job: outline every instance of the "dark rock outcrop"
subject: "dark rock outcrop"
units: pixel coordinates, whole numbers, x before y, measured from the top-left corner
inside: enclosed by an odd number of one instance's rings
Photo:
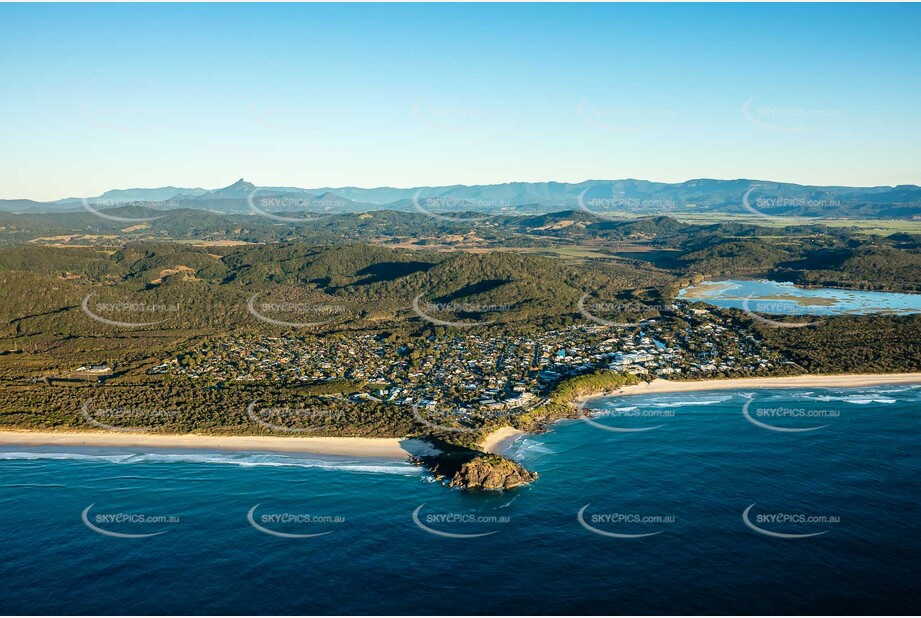
[[[482,454],[464,463],[451,479],[450,486],[468,489],[499,490],[511,489],[534,482],[538,476],[536,472],[529,471],[513,460],[496,454]]]
[[[538,477],[537,473],[528,470],[513,460],[499,455],[486,453],[436,440],[432,440],[440,450],[437,454],[428,454],[410,458],[414,463],[427,467],[437,479],[453,487],[476,490],[499,490],[512,489],[532,482]]]

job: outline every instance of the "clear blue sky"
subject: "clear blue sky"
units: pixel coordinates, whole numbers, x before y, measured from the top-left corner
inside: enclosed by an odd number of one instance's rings
[[[6,5],[0,5],[0,112],[0,164],[3,170],[0,197],[45,199],[94,194],[109,188],[171,185],[216,188],[243,177],[259,185],[332,186],[402,186],[631,177],[676,182],[696,177],[768,179],[815,184],[886,185],[921,182],[921,6],[915,5],[173,5]]]

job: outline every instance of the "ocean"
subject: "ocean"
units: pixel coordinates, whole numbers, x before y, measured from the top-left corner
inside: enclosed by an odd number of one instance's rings
[[[600,413],[591,419],[559,422],[548,433],[520,437],[507,452],[541,476],[528,488],[497,495],[472,494],[443,487],[421,469],[402,462],[299,457],[262,453],[133,453],[122,449],[0,448],[0,610],[7,614],[458,614],[918,613],[917,562],[921,552],[921,439],[918,428],[921,387],[900,385],[845,389],[772,389],[663,394],[593,400]]]

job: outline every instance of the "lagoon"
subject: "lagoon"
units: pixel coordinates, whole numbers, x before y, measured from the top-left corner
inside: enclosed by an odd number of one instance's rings
[[[921,312],[921,294],[880,292],[831,288],[804,288],[789,282],[778,282],[763,280],[728,279],[707,281],[682,289],[678,295],[679,300],[698,301],[724,308],[747,309],[761,313],[781,315],[828,315],[881,313],[906,314]]]

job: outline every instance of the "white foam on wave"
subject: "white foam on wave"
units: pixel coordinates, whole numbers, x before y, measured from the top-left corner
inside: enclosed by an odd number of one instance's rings
[[[844,396],[824,395],[805,398],[817,401],[828,402],[838,401],[851,404],[864,405],[872,403],[887,404],[893,404],[898,400],[878,395],[874,393],[862,393],[860,394],[853,394]]]
[[[653,407],[665,408],[676,407],[682,407],[699,406],[712,405],[722,403],[731,399],[731,396],[721,398],[693,400],[687,401],[661,402],[651,403]]]
[[[313,468],[383,474],[419,475],[421,469],[406,463],[384,463],[312,459],[260,454],[183,453],[179,454],[165,453],[92,454],[76,452],[42,452],[0,451],[0,460],[70,460],[103,462],[117,464],[148,463],[199,463],[203,464],[232,465],[243,467],[280,467]]]
[[[915,390],[921,388],[921,384],[906,384],[908,385],[888,386],[880,386],[873,388],[870,392],[881,394],[890,393],[897,393]]]
[[[512,446],[508,454],[511,458],[521,460],[540,456],[553,453],[554,452],[541,441],[528,437],[521,437]]]

